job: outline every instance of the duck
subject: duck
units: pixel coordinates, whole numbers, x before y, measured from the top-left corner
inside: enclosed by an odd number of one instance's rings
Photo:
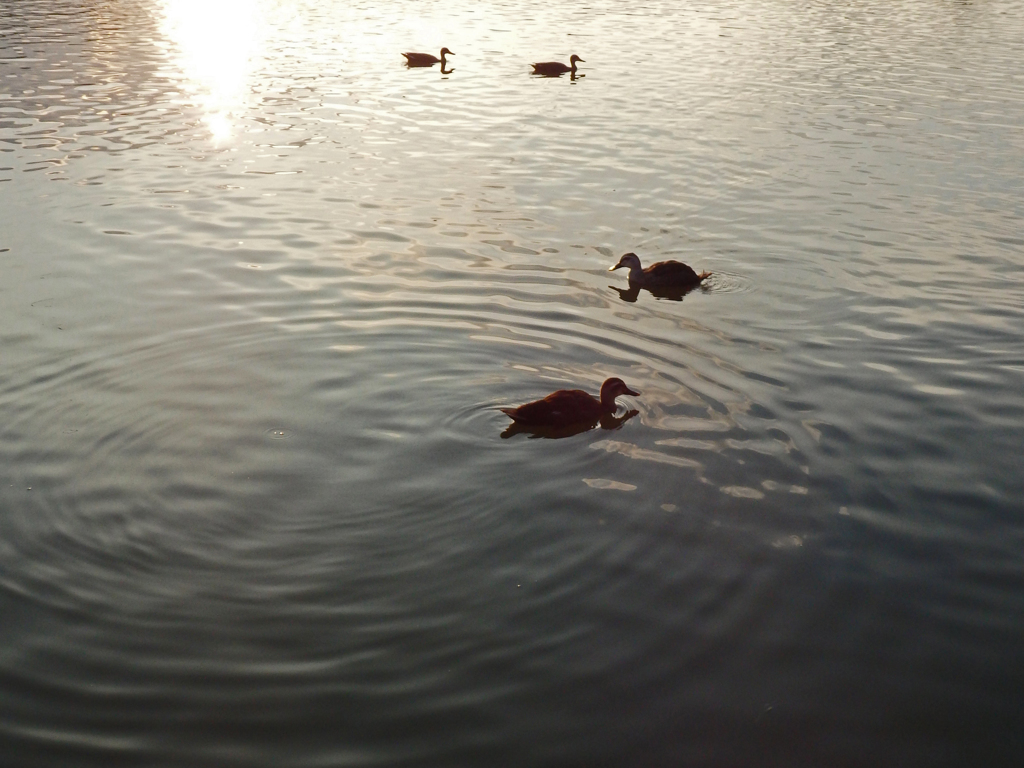
[[[619,378],[613,377],[608,379],[602,384],[599,398],[579,389],[559,390],[550,394],[544,398],[513,408],[500,408],[518,426],[533,428],[539,427],[557,429],[581,425],[594,425],[603,419],[614,414],[617,408],[616,401],[617,396],[626,395],[638,396],[640,392],[631,389]]]
[[[586,62],[574,53],[570,58],[570,67],[560,62],[542,62],[533,64],[533,74],[551,77],[555,76],[559,76],[567,72],[570,72],[575,75],[577,67],[576,62]]]
[[[456,55],[444,46],[440,51],[440,58],[427,53],[403,52],[401,55],[405,56],[408,67],[428,67],[440,62],[442,66],[442,70],[445,68],[447,55]]]
[[[608,271],[613,271],[626,266],[629,270],[628,279],[631,287],[640,287],[652,290],[682,290],[695,288],[713,274],[704,270],[698,274],[689,266],[681,262],[670,260],[654,263],[646,268],[642,267],[639,257],[631,252],[623,255],[615,266],[610,267]]]

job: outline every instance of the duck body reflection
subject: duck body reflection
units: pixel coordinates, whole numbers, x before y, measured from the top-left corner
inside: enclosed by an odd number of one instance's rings
[[[525,434],[532,439],[536,438],[557,439],[569,437],[589,431],[599,426],[606,430],[614,430],[619,428],[626,422],[638,415],[639,411],[635,409],[631,409],[619,416],[612,414],[602,414],[600,418],[594,421],[568,425],[561,427],[553,427],[533,425],[528,425],[513,421],[500,435],[504,440],[519,434]]]
[[[701,286],[700,284],[679,288],[670,288],[648,287],[631,283],[625,289],[614,286],[608,286],[617,292],[621,300],[628,303],[635,303],[638,299],[641,291],[645,290],[657,299],[673,301],[682,301],[684,297],[692,291]]]
[[[534,63],[532,74],[547,77],[559,77],[563,74],[569,72],[574,80],[577,68],[577,62],[586,62],[574,53],[570,58],[570,65],[566,65],[560,62],[546,62]]]
[[[407,67],[429,67],[440,62],[442,72],[444,72],[446,65],[446,55],[456,55],[444,46],[440,51],[440,58],[427,53],[405,52],[401,54],[406,60]]]
[[[640,395],[637,391],[631,390],[620,378],[609,378],[602,385],[599,399],[582,390],[559,390],[541,399],[513,408],[499,409],[514,421],[503,436],[509,436],[524,431],[540,436],[563,437],[589,430],[600,424],[605,428],[614,429],[636,414],[635,411],[617,419],[615,415],[617,397],[621,395]]]

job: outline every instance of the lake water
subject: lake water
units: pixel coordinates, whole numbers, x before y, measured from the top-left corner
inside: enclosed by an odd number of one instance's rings
[[[692,4],[259,0],[4,0],[0,5],[0,760],[6,766],[1018,766],[1024,763],[1024,14],[1020,2],[699,0]],[[568,386],[594,391],[613,375],[642,393],[619,401],[639,413],[621,425],[558,439],[502,435],[509,421],[499,410]],[[714,276],[680,302],[627,292],[624,273],[606,271],[627,250],[650,262],[674,257]],[[531,61],[583,57],[579,78],[532,78]],[[436,51],[452,49],[451,70],[405,68],[400,51]]]

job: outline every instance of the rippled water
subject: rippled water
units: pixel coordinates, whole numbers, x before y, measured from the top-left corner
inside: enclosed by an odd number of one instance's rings
[[[1019,2],[778,3],[767,0],[649,4],[326,2],[307,0],[43,0],[0,4],[0,753],[10,766],[707,765],[1019,765],[1024,757],[1024,465],[1024,19]],[[640,412],[621,426],[557,440],[501,435],[509,420],[497,410],[569,385],[594,391],[613,374],[643,393],[621,401]],[[606,271],[625,250],[714,271],[708,285],[678,301],[625,292],[625,275]],[[399,51],[453,49],[452,72],[404,68]],[[584,57],[577,80],[530,77],[530,62]]]

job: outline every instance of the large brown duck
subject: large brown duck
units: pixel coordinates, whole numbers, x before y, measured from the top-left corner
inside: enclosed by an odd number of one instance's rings
[[[626,266],[629,270],[628,280],[631,286],[653,289],[687,289],[696,287],[711,276],[711,272],[703,271],[698,274],[689,266],[681,262],[671,260],[654,263],[646,268],[642,267],[639,257],[634,253],[627,253],[622,256],[617,264],[608,270],[613,271]]]
[[[447,55],[456,55],[445,47],[441,49],[439,58],[427,53],[405,52],[401,54],[406,58],[407,67],[428,67],[440,62],[444,71],[445,68]]]
[[[616,398],[621,395],[639,395],[640,393],[630,389],[620,378],[609,378],[603,383],[599,399],[582,390],[559,390],[542,399],[513,408],[500,409],[519,425],[534,427],[560,428],[581,424],[597,423],[604,416],[614,414],[616,407]]]
[[[577,68],[577,62],[586,62],[577,55],[573,54],[570,58],[570,67],[560,62],[542,62],[533,64],[533,74],[551,77],[559,76],[567,72],[571,72],[574,76]]]

